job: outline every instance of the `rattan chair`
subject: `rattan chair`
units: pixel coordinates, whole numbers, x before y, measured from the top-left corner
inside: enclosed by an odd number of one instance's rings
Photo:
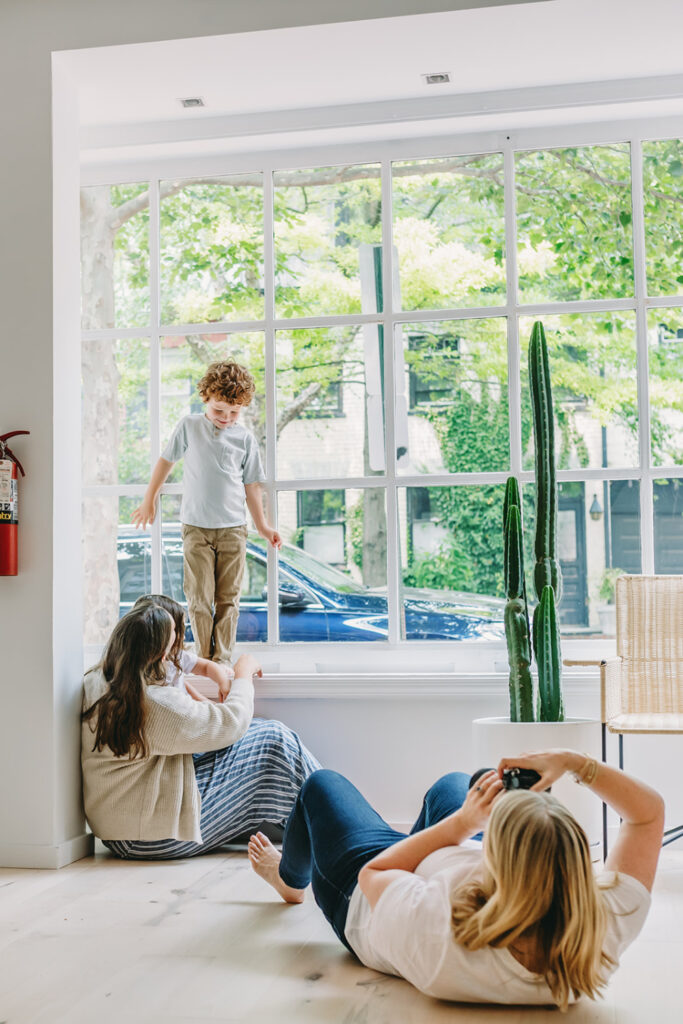
[[[619,767],[624,768],[624,736],[631,734],[683,734],[683,575],[630,575],[619,577],[616,582],[616,657],[600,661],[565,661],[567,665],[600,665],[601,688],[602,760],[607,761],[606,732],[619,736]],[[683,837],[683,824],[664,832],[663,846]],[[603,805],[603,848],[607,856],[607,809]]]

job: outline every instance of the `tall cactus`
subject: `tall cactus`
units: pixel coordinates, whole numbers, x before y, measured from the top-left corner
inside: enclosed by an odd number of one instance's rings
[[[504,549],[504,570],[507,601],[504,616],[510,673],[509,678],[510,710],[511,721],[533,721],[533,687],[530,669],[531,657],[528,614],[525,591],[521,513],[516,478],[510,477],[506,490]]]
[[[543,589],[539,604],[535,610],[533,627],[534,633],[534,646],[538,669],[538,720],[546,722],[558,722],[563,720],[564,714],[561,686],[561,661],[559,633],[554,592],[552,586],[546,585]]]
[[[539,320],[533,326],[529,344],[529,377],[533,415],[537,501],[536,506],[536,517],[534,586],[539,602],[545,585],[552,586],[558,604],[561,596],[561,576],[556,556],[557,518],[557,489],[555,471],[554,427],[552,398],[547,347],[543,325]]]
[[[518,483],[516,477],[509,477],[506,484],[503,513],[504,533],[506,535],[508,519],[508,512],[511,506],[516,506],[518,510],[520,536],[517,546],[519,553],[517,562],[519,575],[521,582],[521,592],[519,596],[523,597],[527,624],[527,631],[530,635],[523,548],[523,524],[522,507]],[[510,553],[512,549],[505,535],[504,584],[506,596],[510,598],[510,578],[511,566]]]
[[[536,519],[534,584],[539,603],[534,611],[532,637],[534,654],[539,669],[538,716],[540,721],[561,721],[564,715],[561,688],[561,661],[557,607],[560,598],[561,574],[556,557],[557,515],[557,487],[555,473],[553,409],[547,349],[543,325],[538,321],[533,327],[529,347],[529,373],[533,415],[536,465]],[[521,504],[517,480],[512,477],[507,480],[503,514],[504,526],[504,576],[506,597],[505,624],[510,672],[510,721],[534,721],[532,684],[530,670],[531,656],[528,612],[524,572]]]

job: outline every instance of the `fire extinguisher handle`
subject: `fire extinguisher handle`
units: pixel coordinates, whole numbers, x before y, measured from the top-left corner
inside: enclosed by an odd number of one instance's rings
[[[22,430],[16,430],[0,435],[0,458],[9,457],[17,466],[22,476],[25,476],[25,472],[19,460],[6,443],[9,438],[19,435],[26,435],[30,434],[30,431]]]
[[[10,438],[17,435],[25,435],[30,434],[30,431],[24,430],[14,430],[6,433],[0,436],[0,442],[5,442]]]

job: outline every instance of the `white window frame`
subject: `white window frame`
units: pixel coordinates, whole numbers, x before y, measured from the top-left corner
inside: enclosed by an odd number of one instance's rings
[[[534,480],[534,473],[522,469],[518,317],[628,310],[635,313],[639,423],[639,466],[558,471],[558,481],[605,481],[631,479],[639,481],[642,573],[654,573],[653,481],[657,478],[683,478],[683,466],[653,466],[651,459],[648,379],[647,319],[650,308],[683,308],[683,295],[648,297],[646,285],[645,236],[642,178],[642,142],[683,137],[683,117],[656,118],[453,135],[447,134],[405,140],[182,158],[92,164],[83,168],[82,186],[150,182],[150,327],[83,331],[83,340],[146,338],[150,341],[150,457],[152,466],[160,453],[160,341],[167,333],[196,334],[257,331],[265,334],[266,372],[266,488],[271,508],[276,510],[278,492],[298,489],[384,487],[386,492],[388,567],[388,641],[311,644],[278,643],[277,558],[271,548],[268,554],[268,642],[254,647],[266,664],[274,657],[280,670],[304,668],[334,657],[342,667],[365,666],[369,673],[398,661],[390,656],[401,654],[400,666],[405,673],[431,657],[440,663],[448,650],[462,673],[488,675],[504,670],[505,644],[470,641],[403,641],[399,639],[400,586],[397,500],[398,488],[464,484],[503,484],[511,472],[523,483]],[[507,320],[511,468],[506,472],[426,475],[397,475],[393,458],[388,459],[385,477],[277,479],[275,437],[276,409],[275,330],[371,323],[384,325],[385,337],[395,339],[396,324],[506,316]],[[634,279],[634,298],[521,304],[517,300],[517,260],[514,173],[515,154],[520,151],[624,143],[631,147]],[[504,161],[507,294],[504,306],[411,311],[393,309],[394,279],[391,164],[397,161],[502,152]],[[385,308],[383,313],[278,319],[274,307],[273,175],[277,171],[342,163],[380,163],[382,174],[382,266]],[[159,181],[189,177],[225,175],[257,170],[264,173],[264,214],[265,315],[263,320],[171,325],[160,324],[159,263]],[[602,657],[614,651],[614,640],[563,638],[563,654],[570,657]],[[161,528],[159,515],[152,527],[152,589],[161,588]],[[83,497],[105,494],[141,496],[145,485],[84,486]],[[385,402],[386,452],[395,452],[395,402]],[[385,359],[385,396],[396,395],[395,359]],[[182,486],[165,484],[161,494],[180,494]]]

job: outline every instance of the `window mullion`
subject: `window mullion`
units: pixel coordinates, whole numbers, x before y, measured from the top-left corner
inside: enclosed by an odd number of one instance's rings
[[[149,183],[149,264],[150,286],[150,314],[152,329],[150,340],[150,375],[149,398],[150,430],[150,471],[159,457],[161,450],[161,344],[160,261],[161,256],[160,233],[160,201],[159,180],[155,177]],[[161,494],[158,499],[159,507],[155,519],[151,527],[151,593],[162,593],[162,524],[161,505],[162,499]]]
[[[274,485],[276,476],[277,456],[276,346],[275,335],[275,279],[274,228],[274,187],[273,172],[269,170],[264,173],[263,185],[264,217],[264,301],[265,323],[265,372],[264,376],[266,393],[266,490],[271,522],[277,527],[277,495]],[[267,629],[268,643],[273,644],[279,641],[279,611],[278,594],[279,586],[277,553],[269,543],[267,549]]]
[[[636,306],[637,389],[638,397],[639,457],[641,472],[640,495],[641,535],[641,569],[643,573],[654,574],[655,551],[654,546],[653,475],[651,461],[648,361],[647,282],[645,251],[645,238],[642,145],[638,138],[631,141],[631,173],[634,258],[634,279]]]
[[[514,153],[512,145],[508,143],[504,148],[504,207],[505,229],[505,263],[507,286],[507,335],[508,357],[508,392],[510,447],[510,470],[518,479],[522,469],[521,406],[521,393],[519,323],[515,310],[518,302],[518,280]]]
[[[397,340],[392,317],[397,297],[398,267],[394,261],[393,242],[392,165],[390,159],[384,159],[381,164],[382,228],[382,256],[384,359],[384,399],[386,470],[387,579],[387,591],[388,643],[396,643],[399,639],[400,582],[399,565],[398,503],[396,473],[396,453],[395,408],[397,388],[396,375],[396,352]]]

